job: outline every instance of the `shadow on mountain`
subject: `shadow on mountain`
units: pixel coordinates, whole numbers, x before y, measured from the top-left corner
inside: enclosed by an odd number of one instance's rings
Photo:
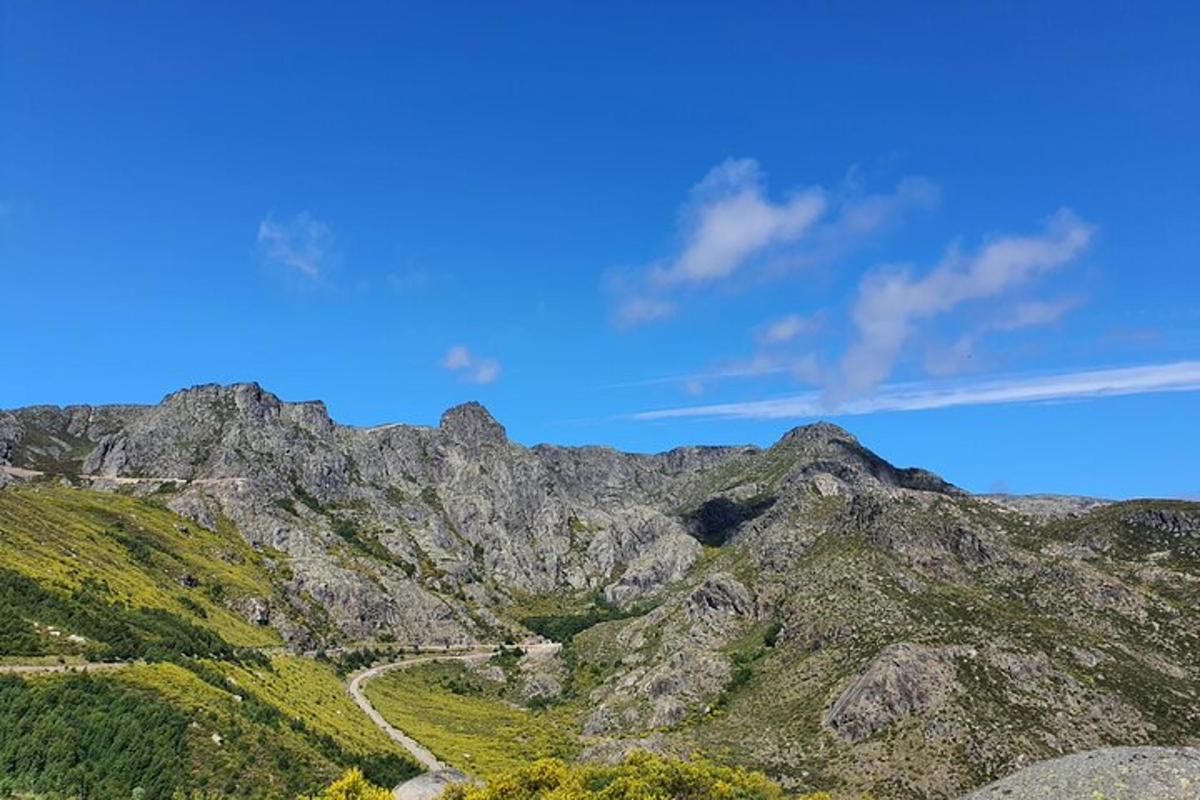
[[[744,501],[736,501],[726,497],[716,497],[705,502],[697,509],[684,517],[691,534],[704,545],[719,547],[727,543],[742,524],[761,515],[776,503],[776,497],[755,497]]]

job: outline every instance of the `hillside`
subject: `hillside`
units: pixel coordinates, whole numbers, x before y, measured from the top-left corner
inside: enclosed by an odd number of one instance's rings
[[[771,448],[686,448],[651,456],[594,448],[522,447],[477,403],[455,407],[433,428],[396,425],[367,429],[337,425],[319,403],[286,403],[253,384],[184,389],[155,406],[31,408],[0,413],[0,535],[6,603],[22,621],[2,632],[7,653],[18,658],[140,658],[152,663],[89,677],[134,688],[185,717],[227,709],[183,738],[196,754],[214,746],[211,735],[287,743],[313,780],[362,755],[390,753],[390,743],[342,721],[355,710],[331,667],[298,654],[320,648],[499,643],[539,634],[566,643],[560,657],[500,657],[472,669],[441,665],[403,670],[367,688],[386,717],[419,726],[438,758],[467,769],[479,758],[498,769],[548,754],[611,761],[633,747],[710,757],[763,770],[794,790],[871,791],[878,798],[953,798],[1042,758],[1106,745],[1196,745],[1200,739],[1200,503],[971,496],[925,470],[894,467],[839,427],[823,423],[792,429]],[[218,763],[215,774],[264,778],[249,758]],[[527,740],[487,733],[524,727],[538,733]],[[271,725],[273,709],[312,728]],[[321,750],[321,732],[338,746]]]
[[[165,509],[158,502],[43,483],[0,489],[0,731],[0,793],[31,791],[96,798],[127,797],[140,786],[146,798],[170,798],[176,790],[211,792],[217,797],[291,797],[320,786],[349,765],[361,765],[380,782],[394,782],[417,771],[415,765],[377,729],[363,725],[333,666],[282,651],[280,632],[264,623],[264,607],[286,605],[277,587],[281,568],[271,556],[253,549],[226,525],[210,531]],[[12,665],[45,665],[45,674],[5,675]],[[52,671],[72,666],[81,672]]]

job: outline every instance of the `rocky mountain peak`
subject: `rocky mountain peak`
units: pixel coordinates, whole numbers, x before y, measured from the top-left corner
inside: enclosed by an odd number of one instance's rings
[[[490,413],[482,404],[476,401],[471,401],[449,408],[441,417],[438,428],[459,442],[474,444],[491,443],[503,443],[507,441],[506,430]]]
[[[195,408],[215,406],[227,406],[243,412],[251,412],[265,409],[278,410],[282,405],[282,401],[274,394],[264,389],[257,382],[248,382],[225,385],[215,383],[203,384],[179,390],[167,395],[162,402],[163,407],[186,407]]]
[[[848,431],[841,427],[832,423],[822,421],[819,422],[795,427],[785,433],[781,438],[781,442],[796,440],[812,442],[825,442],[837,440],[854,443],[858,440]]]

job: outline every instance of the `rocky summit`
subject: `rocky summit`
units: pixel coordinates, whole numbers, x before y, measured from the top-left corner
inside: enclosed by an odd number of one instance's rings
[[[29,407],[0,413],[0,480],[13,483],[54,481],[163,506],[204,529],[233,531],[270,573],[258,592],[218,598],[245,622],[276,631],[295,652],[395,643],[405,646],[493,644],[544,637],[565,643],[562,651],[521,665],[519,702],[575,705],[584,757],[609,761],[636,747],[674,754],[699,752],[766,771],[789,787],[872,791],[877,797],[953,798],[1044,758],[1111,745],[1200,745],[1200,504],[1175,501],[1108,502],[1083,498],[974,496],[923,469],[895,467],[835,424],[795,427],[770,447],[688,447],[648,456],[598,447],[522,446],[478,403],[448,409],[437,427],[339,425],[320,402],[285,402],[255,384],[201,386],[173,393],[156,406]]]

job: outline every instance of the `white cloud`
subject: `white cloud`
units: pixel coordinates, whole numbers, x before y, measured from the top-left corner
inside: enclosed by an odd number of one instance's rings
[[[308,212],[302,212],[288,222],[278,222],[270,215],[259,223],[257,235],[257,243],[261,251],[267,259],[296,270],[310,279],[318,279],[327,266],[332,255],[333,233],[327,224],[313,218]]]
[[[911,211],[936,209],[940,202],[940,190],[931,180],[917,175],[901,179],[893,192],[862,195],[856,181],[852,181],[849,190],[842,192],[837,203],[831,207],[829,218],[813,228],[810,235],[811,242],[805,250],[784,261],[783,268],[790,269],[833,261],[883,230],[894,227]]]
[[[797,314],[791,314],[766,324],[757,331],[756,337],[760,344],[767,345],[772,345],[788,343],[800,335],[810,333],[820,328],[821,321],[815,317],[808,317]]]
[[[868,234],[895,221],[901,214],[911,209],[927,209],[937,206],[940,200],[940,189],[930,180],[920,176],[912,176],[901,179],[893,193],[880,193],[862,196],[852,193],[843,203],[833,231],[840,236]]]
[[[883,269],[867,276],[861,283],[853,315],[858,337],[842,356],[835,382],[828,390],[834,400],[865,394],[887,378],[920,322],[947,313],[964,303],[996,297],[1027,284],[1040,275],[1068,263],[1081,254],[1093,236],[1093,228],[1066,209],[1051,217],[1043,233],[1031,236],[1010,236],[993,239],[972,256],[953,251],[924,276],[915,278],[909,268]]]
[[[474,383],[487,384],[496,380],[500,376],[501,367],[498,360],[490,358],[485,358],[477,361],[474,366],[473,372],[468,375],[468,380]]]
[[[1048,300],[1029,300],[1020,302],[995,317],[985,320],[972,330],[962,334],[950,347],[932,346],[924,359],[925,370],[929,375],[946,376],[961,373],[973,366],[977,369],[985,365],[976,356],[980,341],[992,332],[1009,332],[1056,323],[1068,312],[1082,303],[1084,298],[1076,296]]]
[[[778,357],[763,353],[759,353],[748,359],[727,362],[709,371],[686,374],[680,374],[609,384],[602,388],[618,389],[671,384],[680,384],[686,388],[688,382],[693,381],[703,384],[707,382],[725,379],[753,377],[789,372],[790,368],[786,362]]]
[[[467,382],[479,384],[486,384],[494,382],[499,376],[501,372],[501,365],[498,359],[487,357],[481,357],[471,352],[467,346],[459,344],[449,348],[440,362],[442,367],[458,375]]]
[[[860,196],[855,189],[834,200],[822,187],[795,189],[779,200],[767,196],[762,170],[754,159],[730,159],[712,169],[692,190],[683,208],[681,239],[677,254],[643,270],[631,280],[618,281],[614,287],[618,299],[614,322],[620,327],[629,327],[674,316],[679,307],[679,295],[688,290],[732,280],[755,268],[761,276],[773,277],[796,268],[831,259],[891,222],[907,209],[932,206],[937,200],[937,188],[923,177],[902,179],[894,193]]]
[[[769,246],[797,241],[825,212],[827,202],[823,192],[817,189],[804,190],[779,203],[774,203],[765,196],[762,174],[756,161],[749,159],[728,160],[715,168],[693,189],[691,202],[686,212],[688,223],[681,252],[672,263],[654,270],[651,281],[660,286],[706,282],[728,277]]]
[[[925,410],[961,406],[1041,402],[1151,393],[1200,391],[1200,360],[1035,376],[1021,376],[959,384],[912,383],[883,386],[875,395],[830,406],[819,392],[808,392],[777,399],[652,410],[629,415],[634,420],[655,420],[679,418],[796,419],[824,416],[857,415],[885,412]]]
[[[754,378],[775,375],[789,374],[797,380],[812,384],[820,383],[822,374],[821,366],[813,354],[785,355],[760,352],[749,358],[725,362],[709,371],[649,378],[605,385],[605,389],[621,389],[675,384],[680,386],[686,394],[695,395],[702,393],[708,384],[730,379]]]

